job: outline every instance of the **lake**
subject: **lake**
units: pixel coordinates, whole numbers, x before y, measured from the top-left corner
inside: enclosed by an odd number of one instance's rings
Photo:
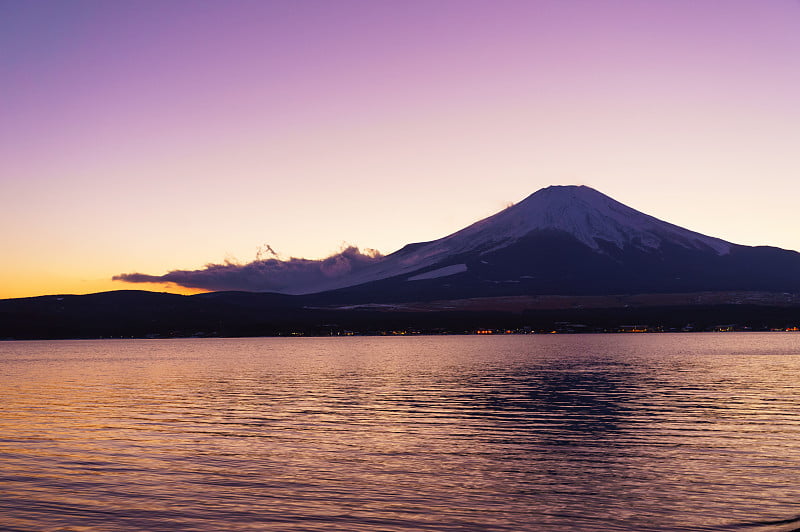
[[[10,531],[256,531],[260,530],[429,531],[641,531],[798,530],[800,521],[800,333],[697,333],[673,334],[211,339],[0,342],[0,529]]]

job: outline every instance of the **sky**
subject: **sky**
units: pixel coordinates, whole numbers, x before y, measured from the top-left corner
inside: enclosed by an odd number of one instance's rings
[[[317,259],[359,247],[366,257],[444,236],[552,184],[586,184],[638,210],[678,225],[739,244],[771,245],[800,251],[797,185],[800,175],[800,2],[793,0],[296,0],[210,1],[0,0],[0,298],[135,289],[192,293],[175,284],[131,284],[111,278],[135,271],[154,276],[216,264],[246,264],[265,257]]]

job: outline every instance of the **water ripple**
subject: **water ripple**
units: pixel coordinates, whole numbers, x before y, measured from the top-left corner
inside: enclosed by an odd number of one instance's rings
[[[624,531],[797,530],[800,495],[796,474],[800,466],[800,334],[737,334],[462,337],[25,342],[0,342],[0,524],[3,530],[93,531],[176,530],[523,531],[588,530]]]

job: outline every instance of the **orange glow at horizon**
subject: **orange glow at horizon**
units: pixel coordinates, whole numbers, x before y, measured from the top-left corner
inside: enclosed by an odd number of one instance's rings
[[[140,283],[134,284],[116,281],[98,279],[93,280],[67,279],[60,277],[34,277],[22,279],[0,279],[0,299],[9,299],[33,297],[52,295],[82,295],[102,292],[122,290],[136,290],[169,293],[183,295],[190,295],[208,292],[208,290],[187,288],[170,283]]]

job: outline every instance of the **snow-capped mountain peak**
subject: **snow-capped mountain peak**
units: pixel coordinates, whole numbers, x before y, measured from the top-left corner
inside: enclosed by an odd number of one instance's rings
[[[666,243],[688,249],[709,252],[717,256],[729,254],[733,244],[670,224],[635,210],[589,187],[572,185],[568,186],[552,186],[539,190],[520,202],[494,215],[479,221],[457,232],[434,241],[408,245],[374,264],[343,278],[334,279],[307,291],[330,290],[408,274],[411,280],[431,278],[427,271],[438,266],[435,277],[442,277],[466,271],[464,256],[479,257],[508,247],[537,232],[557,232],[570,236],[601,255],[610,244],[621,250],[632,248],[645,251],[656,251]]]
[[[506,242],[514,241],[536,230],[555,230],[567,233],[592,249],[599,250],[601,241],[612,244],[621,249],[630,246],[642,249],[657,249],[665,242],[693,249],[709,249],[720,255],[729,253],[732,244],[725,241],[681,228],[635,210],[589,187],[573,186],[552,186],[537,191],[519,203],[495,215],[480,221],[447,238],[457,237],[472,240],[493,240],[502,246]]]

